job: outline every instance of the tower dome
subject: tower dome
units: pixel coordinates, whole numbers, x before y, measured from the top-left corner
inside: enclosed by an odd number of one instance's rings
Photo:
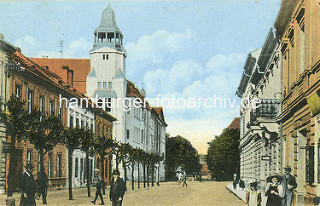
[[[100,24],[95,30],[94,33],[94,39],[93,50],[98,49],[104,47],[108,47],[113,48],[120,51],[123,51],[123,47],[122,45],[123,39],[123,35],[120,29],[118,28],[116,20],[116,16],[114,11],[111,7],[110,2],[107,7],[103,12]]]

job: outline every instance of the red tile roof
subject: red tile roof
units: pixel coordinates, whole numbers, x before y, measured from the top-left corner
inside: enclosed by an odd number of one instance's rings
[[[229,126],[227,127],[229,130],[234,129],[240,129],[240,118],[239,117],[235,117]]]
[[[55,58],[30,58],[31,60],[40,65],[44,67],[48,67],[48,69],[61,77],[64,82],[67,82],[67,70],[62,68],[68,66],[70,68],[69,69],[73,71],[73,87],[79,91],[81,93],[86,93],[86,78],[89,73],[90,73],[90,59],[75,59]]]

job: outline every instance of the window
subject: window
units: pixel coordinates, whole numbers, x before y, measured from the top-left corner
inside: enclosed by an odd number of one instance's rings
[[[305,67],[305,38],[304,25],[303,25],[300,30],[300,73],[302,73],[304,71]]]
[[[101,89],[101,82],[98,82],[98,89]]]
[[[76,127],[79,127],[79,120],[76,116]]]
[[[141,142],[144,143],[144,130],[141,130]]]
[[[53,173],[52,170],[52,152],[49,152],[48,157],[48,177],[51,178]]]
[[[16,83],[15,92],[17,98],[21,98],[21,85],[17,84]]]
[[[41,156],[39,152],[38,154],[38,173],[41,169],[41,162],[40,159],[41,161]]]
[[[127,131],[127,139],[129,139],[130,135],[130,131],[128,129]]]
[[[54,106],[54,100],[50,100],[49,105],[49,114],[50,116],[54,116],[54,115],[55,111],[54,113],[55,107],[54,109],[55,104]]]
[[[80,178],[82,181],[83,183],[84,181],[84,160],[82,157],[80,160]]]
[[[62,155],[63,154],[59,153],[57,155],[57,177],[62,177]]]
[[[103,124],[102,129],[102,136],[105,136],[105,126]]]
[[[81,120],[81,128],[85,128],[85,124],[84,120]]]
[[[62,107],[59,107],[59,112],[58,117],[61,122],[62,122]]]
[[[40,96],[39,101],[39,108],[42,115],[40,120],[42,120],[42,118],[45,112],[45,101],[44,96]]]
[[[32,91],[28,91],[28,110],[29,114],[30,114],[33,108],[33,92]]]
[[[97,135],[100,136],[100,124],[98,124],[97,127]]]
[[[32,162],[32,151],[33,150],[29,149],[27,151],[27,164],[31,164]]]
[[[107,104],[106,105],[106,109],[104,109],[108,112],[111,112],[112,103],[112,99],[111,98],[107,98],[106,100]]]
[[[75,158],[75,177],[78,177],[79,167],[79,166],[78,163],[79,165],[78,159],[79,158]]]
[[[105,60],[105,54],[103,54],[103,60]]]
[[[314,184],[314,146],[307,146],[306,149],[306,182],[307,182],[311,185],[313,182]]]
[[[112,82],[108,82],[108,88],[111,89],[112,89]]]
[[[103,89],[107,89],[107,82],[103,82]]]
[[[69,127],[74,127],[73,118],[72,114],[71,116],[70,114],[69,124],[70,122]]]

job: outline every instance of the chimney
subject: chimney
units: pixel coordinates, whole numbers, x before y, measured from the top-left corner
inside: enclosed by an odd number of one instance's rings
[[[68,66],[64,66],[61,68],[67,70],[67,84],[71,85],[72,87],[73,85],[73,70],[69,69],[69,67]]]

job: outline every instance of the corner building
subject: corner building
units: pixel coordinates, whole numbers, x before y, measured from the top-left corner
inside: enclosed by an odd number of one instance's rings
[[[320,93],[320,27],[320,2],[317,0],[283,0],[275,25],[277,32],[277,36],[280,42],[280,48],[282,55],[283,66],[282,91],[283,98],[282,105],[282,111],[279,120],[282,124],[283,142],[283,160],[285,165],[289,165],[293,169],[292,174],[296,177],[298,186],[295,190],[294,199],[296,205],[311,205],[316,197],[320,197],[320,105],[320,101],[319,97]]]

